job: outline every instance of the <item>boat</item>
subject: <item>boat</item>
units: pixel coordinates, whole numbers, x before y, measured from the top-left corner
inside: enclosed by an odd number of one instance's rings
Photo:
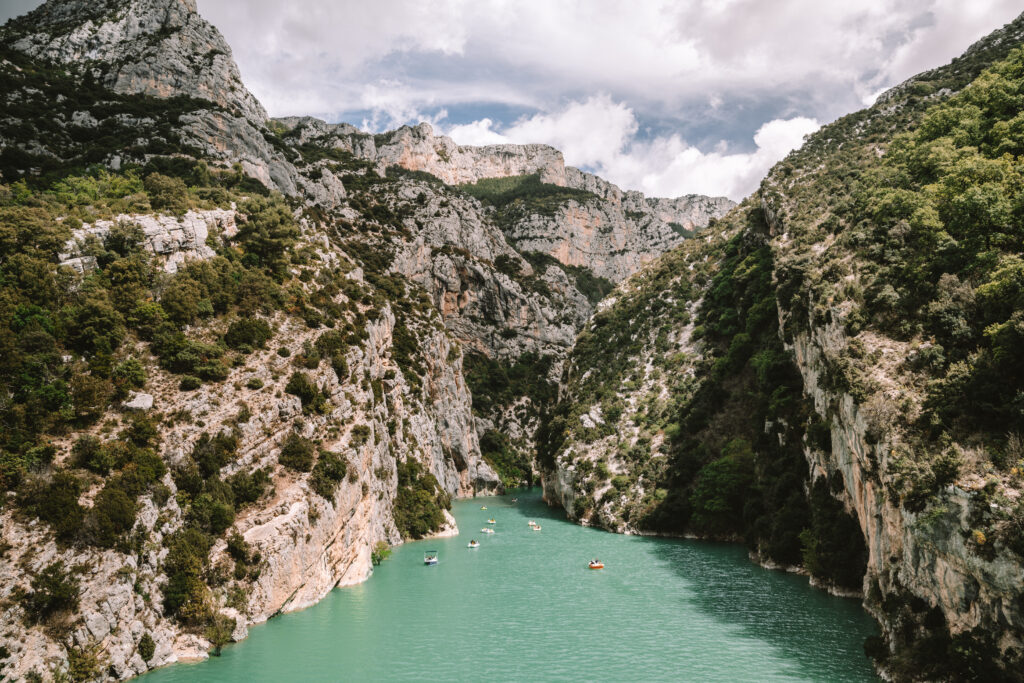
[[[496,520],[492,518],[491,518],[487,520],[488,525],[489,524],[496,524]]]
[[[486,510],[489,509],[485,506],[481,506],[480,510]]]
[[[424,565],[437,565],[439,560],[438,559],[438,552],[435,550],[430,550],[424,553]]]
[[[518,501],[518,499],[516,498],[512,498],[511,501],[513,503],[517,503]]]
[[[604,564],[598,560],[594,559],[588,565],[590,569],[595,570],[604,568]]]
[[[488,527],[486,527],[481,529],[481,532],[489,534],[491,534],[495,533],[494,530]]]
[[[536,522],[532,520],[531,519],[528,523],[529,526],[534,527],[536,526]]]
[[[541,526],[539,525],[535,525],[531,528],[535,531],[539,531],[541,530]]]
[[[471,540],[468,544],[467,548],[479,548],[480,546],[479,542],[475,540]]]

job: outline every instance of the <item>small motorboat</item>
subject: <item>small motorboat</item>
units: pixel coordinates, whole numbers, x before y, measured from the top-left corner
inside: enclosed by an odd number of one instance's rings
[[[488,525],[489,524],[496,524],[496,520],[492,518],[491,518],[487,520]]]
[[[439,561],[438,558],[438,552],[435,550],[429,550],[424,555],[424,565],[437,565]]]
[[[495,533],[494,530],[488,527],[486,527],[481,529],[481,533],[491,534]]]
[[[518,499],[516,498],[512,498],[511,501],[513,503],[517,503],[518,501]]]
[[[476,541],[476,540],[472,540],[468,543],[467,547],[470,548],[479,548],[480,546],[479,542]]]
[[[541,526],[539,525],[535,525],[531,528],[535,531],[539,531],[541,530]]]
[[[485,506],[481,506],[480,510],[486,510],[489,509]]]
[[[595,570],[604,568],[604,564],[598,560],[594,558],[588,565],[590,569]]]
[[[536,526],[536,522],[532,520],[531,519],[528,523],[529,526],[534,527]]]

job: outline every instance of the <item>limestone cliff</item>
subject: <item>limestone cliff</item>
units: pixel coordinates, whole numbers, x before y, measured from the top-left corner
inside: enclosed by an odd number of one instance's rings
[[[429,173],[448,185],[472,184],[482,179],[538,175],[541,182],[584,191],[592,195],[588,200],[567,202],[553,213],[525,211],[507,216],[502,228],[517,250],[544,252],[566,265],[586,267],[599,276],[616,283],[728,211],[735,203],[726,198],[691,195],[675,198],[647,198],[637,191],[623,191],[606,180],[566,165],[560,152],[546,145],[514,145],[460,146],[446,136],[436,134],[426,122],[372,137],[347,124],[327,124],[317,119],[292,117],[276,120],[298,144],[314,143],[350,153],[383,169],[392,166]]]
[[[883,637],[864,644],[882,671],[898,680],[1018,680],[1024,634],[1021,595],[1020,414],[1012,405],[1021,385],[1014,354],[999,335],[1019,321],[1021,301],[1004,280],[1018,242],[1000,242],[1009,222],[984,237],[985,220],[960,222],[950,207],[976,192],[977,178],[943,194],[971,163],[982,165],[1012,143],[1001,134],[1010,116],[999,93],[1019,88],[1024,16],[977,43],[951,65],[923,73],[885,94],[876,105],[826,126],[770,172],[758,192],[716,224],[716,231],[667,254],[618,287],[578,338],[567,362],[561,400],[542,438],[545,496],[578,521],[624,532],[693,534],[745,540],[756,557],[772,565],[800,565],[824,586],[858,596],[882,625]],[[1013,186],[993,186],[987,208],[1018,195]],[[946,146],[960,156],[916,165]],[[926,240],[935,233],[951,239],[940,246]]]
[[[25,354],[44,353],[52,396],[74,395],[52,411],[62,428],[40,434],[37,447],[3,434],[1,478],[7,495],[0,513],[0,633],[2,676],[63,675],[74,662],[103,679],[124,679],[173,661],[206,656],[212,641],[244,638],[249,625],[315,603],[334,587],[366,579],[375,545],[402,542],[397,513],[411,476],[438,501],[501,490],[501,481],[481,451],[480,436],[508,435],[529,468],[535,430],[564,356],[596,305],[573,258],[537,260],[535,250],[553,254],[593,226],[547,215],[548,243],[522,248],[500,226],[494,211],[453,185],[489,178],[539,174],[542,181],[591,193],[585,221],[615,224],[611,238],[598,230],[585,244],[589,253],[622,255],[602,272],[620,278],[727,209],[724,199],[650,200],[563,165],[561,153],[542,145],[461,148],[424,125],[378,136],[310,119],[271,121],[242,83],[226,42],[188,0],[114,0],[96,3],[52,1],[2,28],[3,70],[11,86],[0,125],[3,221],[31,221],[48,239],[24,247],[69,302],[57,327],[44,316],[15,354],[5,354],[4,373]],[[515,393],[487,414],[472,409],[482,362],[517,368],[543,391]],[[81,513],[77,536],[55,529],[55,517],[32,503],[32,491],[55,491],[67,483],[60,510]],[[54,569],[76,598],[57,614],[34,615]],[[50,353],[49,339],[106,334],[112,341]],[[122,530],[99,510],[113,499],[130,523]],[[135,485],[138,465],[124,453],[142,459],[155,480]],[[180,567],[182,542],[212,539],[189,557]],[[19,182],[43,199],[25,213]],[[20,395],[0,406],[6,420],[20,410]],[[268,336],[227,341],[238,328]],[[4,374],[4,391],[15,391],[19,376]],[[535,240],[543,229],[537,216],[527,215]],[[454,532],[451,517],[441,517],[440,533]],[[186,581],[188,608],[176,607]]]

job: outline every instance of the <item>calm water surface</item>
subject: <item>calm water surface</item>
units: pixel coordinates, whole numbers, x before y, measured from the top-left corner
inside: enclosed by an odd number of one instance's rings
[[[507,496],[455,502],[453,510],[462,533],[456,538],[405,543],[361,585],[336,590],[313,608],[281,616],[253,629],[245,641],[225,648],[222,656],[199,664],[176,664],[143,677],[143,683],[192,682],[437,680],[528,681],[605,679],[619,681],[877,681],[861,647],[865,637],[878,631],[856,600],[839,599],[809,587],[805,578],[761,569],[748,561],[744,548],[734,545],[623,536],[575,526],[540,501],[539,489],[518,492],[517,505]],[[423,552],[438,549],[440,565],[423,566]],[[587,561],[596,555],[607,565],[603,571],[588,570]],[[479,533],[489,517],[496,519],[494,535]],[[532,518],[543,526],[533,532],[526,523]],[[471,537],[480,541],[480,549],[466,548]]]

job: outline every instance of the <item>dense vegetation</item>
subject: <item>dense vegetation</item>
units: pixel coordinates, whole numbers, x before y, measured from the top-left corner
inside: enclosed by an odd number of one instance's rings
[[[500,215],[508,215],[510,211],[537,213],[549,215],[559,208],[565,201],[572,200],[580,201],[597,197],[592,193],[582,190],[542,182],[538,173],[500,178],[484,178],[474,183],[457,186],[461,191],[498,210]]]
[[[248,218],[231,246],[221,246],[215,259],[192,263],[175,275],[164,274],[144,247],[140,228],[130,223],[116,223],[103,239],[88,236],[79,247],[87,260],[84,278],[57,262],[74,227],[119,212],[146,212],[169,201],[195,206],[231,196],[234,174],[212,174],[201,162],[190,166],[190,172],[202,175],[206,185],[187,187],[182,179],[159,174],[151,167],[114,174],[101,170],[32,188],[22,180],[0,189],[0,385],[8,399],[0,405],[0,486],[8,490],[22,482],[28,472],[47,466],[52,456],[44,436],[87,426],[102,416],[108,405],[124,399],[129,390],[143,388],[147,373],[135,355],[134,343],[145,341],[163,369],[202,381],[224,380],[232,359],[226,347],[234,347],[239,357],[266,338],[266,323],[252,322],[257,335],[231,327],[230,342],[213,343],[188,337],[181,327],[217,317],[266,315],[288,302],[279,282],[281,261],[297,233],[283,198],[238,199]]]
[[[815,329],[827,337],[819,387],[831,396],[849,395],[867,422],[865,476],[884,489],[888,501],[920,516],[919,534],[961,533],[969,551],[986,560],[1013,552],[1024,558],[1024,508],[1016,498],[1024,475],[1022,316],[1024,304],[1024,179],[1021,175],[1024,56],[1006,41],[991,41],[945,68],[924,74],[881,99],[876,106],[824,128],[773,170],[757,198],[717,225],[727,237],[680,248],[622,287],[621,302],[594,317],[572,354],[567,397],[541,429],[541,456],[546,467],[571,468],[576,516],[596,524],[743,537],[769,559],[802,565],[814,575],[859,589],[867,561],[859,525],[836,499],[852,486],[838,469],[809,482],[803,449],[829,454],[835,399],[818,416],[802,397],[803,386],[784,344]],[[995,663],[1017,661],[1021,653],[1000,651],[988,625],[951,636],[944,615],[890,577],[885,598],[873,582],[866,598],[883,616],[889,641],[870,640],[865,649],[902,678],[1004,679],[1007,672]],[[965,530],[948,497],[950,484],[969,490],[970,508]],[[618,433],[635,425],[640,437],[623,439]],[[1000,52],[1007,59],[982,72]],[[983,483],[964,483],[967,472]]]
[[[1024,342],[1024,171],[1018,161],[1024,150],[1024,51],[1019,50],[983,74],[960,94],[929,110],[917,129],[894,139],[881,165],[866,177],[852,209],[865,218],[851,230],[850,238],[871,261],[873,279],[864,291],[866,322],[905,339],[920,336],[934,340],[918,363],[933,376],[920,424],[935,437],[947,431],[957,440],[973,433],[989,434],[996,449],[1003,450],[1007,434],[1024,433]]]
[[[759,209],[748,206],[732,215],[728,240],[708,246],[694,246],[664,258],[627,289],[622,302],[596,315],[590,328],[578,338],[572,357],[574,373],[586,373],[572,384],[572,404],[564,404],[545,427],[543,456],[551,459],[569,442],[615,439],[620,472],[613,477],[609,461],[575,460],[580,494],[574,513],[610,527],[621,520],[643,530],[698,533],[719,537],[741,537],[768,558],[784,564],[806,564],[814,573],[843,585],[859,586],[867,558],[854,523],[831,497],[805,496],[801,484],[808,476],[801,435],[815,420],[802,398],[801,379],[778,338],[771,251],[766,242],[767,230]],[[620,391],[637,391],[645,381],[634,359],[650,356],[669,388],[669,400],[649,399],[632,418],[646,433],[664,438],[660,457],[652,457],[649,437],[622,440],[618,423],[625,407]],[[673,351],[668,332],[693,323],[692,337],[701,343],[701,359]],[[590,428],[582,426],[581,416],[597,404],[604,423]],[[703,255],[712,249],[719,260],[714,271],[688,265],[705,263]],[[691,302],[704,294],[693,320]],[[815,447],[830,449],[832,444],[824,440]],[[599,500],[592,497],[598,489],[606,490]]]
[[[441,528],[445,522],[444,510],[451,509],[450,496],[442,489],[434,476],[425,470],[424,466],[417,460],[409,458],[397,465],[398,490],[392,511],[396,526],[403,538],[421,538]]]

